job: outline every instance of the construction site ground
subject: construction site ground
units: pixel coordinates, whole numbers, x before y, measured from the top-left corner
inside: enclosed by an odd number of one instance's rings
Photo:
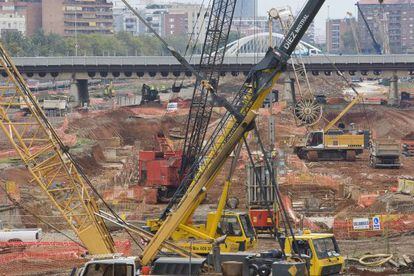
[[[130,190],[138,184],[137,160],[139,150],[157,148],[155,136],[161,132],[171,139],[178,150],[182,147],[185,123],[189,108],[183,107],[172,113],[166,112],[166,103],[173,93],[162,94],[163,105],[139,106],[119,106],[115,104],[96,100],[96,106],[85,113],[73,112],[67,115],[67,124],[61,135],[71,135],[77,138],[71,150],[94,184],[111,206],[133,223],[142,224],[146,218],[157,217],[166,204],[148,204],[145,198],[135,198]],[[292,196],[292,207],[298,217],[303,215],[312,219],[322,231],[332,231],[332,218],[346,218],[352,216],[363,216],[380,213],[393,213],[414,214],[413,208],[408,208],[403,204],[392,205],[389,201],[397,201],[399,195],[390,196],[398,183],[398,178],[405,175],[414,176],[414,157],[401,157],[403,166],[399,169],[375,169],[370,167],[367,152],[358,157],[356,162],[307,162],[298,159],[287,145],[289,137],[307,132],[305,128],[296,126],[291,110],[285,103],[280,102],[274,106],[273,111],[276,115],[276,140],[285,157],[285,173],[278,176],[281,191]],[[36,185],[30,182],[29,174],[14,155],[10,153],[11,147],[0,137],[0,180],[15,181],[19,189],[19,196],[21,204],[36,212],[38,216],[53,224],[69,235],[73,236],[56,210],[51,208],[51,204]],[[359,128],[370,128],[376,137],[389,137],[399,141],[413,130],[414,122],[414,109],[402,109],[380,105],[358,105],[345,116],[344,122],[348,125],[353,123]],[[400,257],[404,254],[414,255],[414,235],[410,232],[401,235],[391,234],[384,234],[378,237],[353,239],[338,239],[343,256],[356,257],[369,253],[384,253],[389,252]],[[324,117],[328,120],[341,111],[347,102],[343,100],[342,90],[346,90],[346,86],[338,79],[315,79],[311,81],[321,90],[317,93],[327,95],[329,104],[325,106]],[[67,238],[59,234],[32,216],[18,209],[2,213],[1,219],[5,225],[17,227],[29,227],[40,226],[46,234],[44,241],[67,241]],[[247,152],[242,151],[233,179],[229,196],[239,199],[238,210],[247,211],[245,174],[245,166],[248,162]],[[221,191],[226,174],[222,173],[204,203],[195,215],[201,219],[208,211],[213,210]],[[45,264],[40,266],[38,273],[57,271],[57,268],[67,270],[81,262],[77,260],[73,262],[60,262],[44,260]],[[229,98],[239,87],[244,77],[233,78],[229,77],[222,80],[220,91]],[[268,144],[268,134],[267,127],[270,110],[261,108],[258,124],[263,140]],[[19,274],[26,274],[22,268],[27,267],[30,259],[6,266],[0,266],[0,274],[15,271]],[[160,80],[145,79],[130,83],[123,89],[130,93],[140,89],[142,82],[159,84]],[[278,244],[270,238],[262,238],[256,251],[276,248]],[[380,199],[366,207],[359,201],[362,195],[374,195],[378,195]],[[211,130],[225,111],[223,108],[215,108],[211,121]],[[117,229],[114,236],[120,240],[127,240],[128,236]],[[189,99],[192,91],[189,87],[184,95],[178,95],[184,99]],[[413,202],[413,198],[401,195],[401,202]],[[62,128],[62,119],[56,119],[54,124],[56,128]],[[132,253],[136,255],[139,250],[138,245],[132,244]],[[373,86],[379,89],[378,95],[384,95],[385,87]],[[174,80],[164,80],[166,86],[171,86]],[[281,83],[276,88],[281,92],[283,88]],[[258,147],[252,146],[255,152],[259,151]],[[118,92],[123,95],[121,84]],[[254,144],[253,137],[249,143]],[[395,206],[390,210],[387,206]]]

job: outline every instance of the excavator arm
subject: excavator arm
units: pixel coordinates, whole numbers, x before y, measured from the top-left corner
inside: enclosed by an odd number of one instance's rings
[[[170,238],[174,231],[189,220],[197,207],[199,206],[214,183],[224,164],[236,146],[242,139],[245,134],[253,128],[254,120],[260,107],[284,69],[291,54],[298,44],[324,2],[324,0],[309,0],[303,9],[278,49],[270,48],[263,60],[256,65],[249,74],[248,78],[233,101],[232,105],[217,126],[207,144],[203,149],[199,163],[193,166],[194,176],[187,191],[176,206],[170,212],[154,236],[146,247],[141,258],[142,265],[147,265],[155,258],[163,242]]]
[[[323,132],[325,133],[331,129],[342,119],[345,114],[347,114],[350,109],[357,104],[362,101],[363,97],[359,94],[357,94],[357,96],[346,106],[344,110],[339,114],[331,121],[324,127]]]

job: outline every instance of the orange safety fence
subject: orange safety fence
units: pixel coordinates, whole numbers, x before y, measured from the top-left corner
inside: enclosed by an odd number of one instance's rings
[[[402,234],[408,232],[414,231],[414,214],[389,214],[367,215],[361,215],[345,218],[334,218],[333,231],[336,237],[340,239],[350,239],[367,238],[386,235],[390,236]],[[356,220],[364,222],[365,220],[365,225],[361,227],[361,224],[355,225]],[[378,224],[374,226],[374,218],[377,218]]]
[[[311,185],[314,187],[321,187],[338,191],[340,186],[339,182],[333,179],[332,177],[324,175],[310,174],[307,173],[299,174],[290,173],[285,176],[285,183],[289,185]]]
[[[82,259],[82,255],[86,254],[87,250],[74,242],[0,242],[0,266],[6,266],[8,263],[20,261],[25,261],[32,260],[30,261],[43,260],[55,261],[72,260],[78,260]],[[127,256],[131,254],[131,241],[116,241],[115,245],[117,252]]]

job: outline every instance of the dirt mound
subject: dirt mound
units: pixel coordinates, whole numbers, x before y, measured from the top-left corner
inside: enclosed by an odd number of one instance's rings
[[[366,107],[358,106],[346,114],[341,120],[348,127],[352,122],[359,128],[371,129],[377,138],[391,138],[399,140],[405,137],[405,136],[414,138],[414,133],[410,133],[414,124],[414,110],[400,110],[384,106],[364,106]],[[334,112],[331,109],[325,117],[328,121],[332,120],[339,114],[340,110]]]
[[[78,137],[85,138],[96,141],[114,138],[120,138],[122,145],[131,145],[139,140],[141,149],[153,149],[156,145],[155,134],[162,132],[168,134],[169,128],[182,126],[183,116],[165,116],[161,113],[149,112],[152,115],[148,115],[148,111],[154,108],[142,108],[138,110],[140,111],[128,109],[120,109],[96,113],[92,115],[89,114],[80,118],[74,119],[69,125],[68,131],[71,133],[76,133]]]
[[[100,173],[102,169],[102,165],[101,164],[106,161],[101,148],[98,144],[94,144],[89,152],[89,150],[84,151],[82,154],[77,154],[75,158],[78,163],[83,170],[87,175],[96,175]]]

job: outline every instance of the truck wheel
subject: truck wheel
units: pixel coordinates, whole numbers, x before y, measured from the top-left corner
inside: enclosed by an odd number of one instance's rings
[[[266,265],[264,264],[260,266],[258,271],[258,275],[261,276],[269,276],[271,272],[269,267]]]
[[[8,252],[21,252],[25,250],[26,246],[24,245],[20,245],[18,246],[11,247],[7,248],[11,251]],[[18,239],[11,239],[7,242],[13,243],[16,242],[14,243],[22,242],[22,240]]]
[[[346,152],[346,161],[355,161],[356,159],[356,152],[353,150],[349,150],[347,151]]]
[[[259,268],[257,264],[250,264],[249,267],[249,276],[257,276],[258,274]]]

